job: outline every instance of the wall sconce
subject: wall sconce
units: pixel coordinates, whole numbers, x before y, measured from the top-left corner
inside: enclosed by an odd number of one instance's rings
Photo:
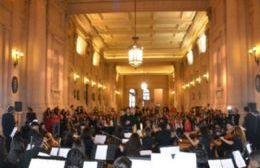
[[[195,82],[193,81],[192,80],[189,84],[189,85],[194,86],[195,86]]]
[[[115,93],[115,94],[120,95],[120,92],[116,90]]]
[[[183,84],[182,89],[186,89],[186,85],[184,85]]]
[[[171,93],[172,95],[176,95],[174,94],[177,92],[173,91]]]
[[[96,82],[95,81],[91,81],[91,85],[93,88],[96,84]]]
[[[14,67],[16,67],[18,65],[19,59],[23,57],[25,55],[20,51],[16,50],[12,50],[12,58]]]
[[[201,83],[201,77],[197,77],[199,78],[196,78],[196,82]]]
[[[76,80],[80,79],[80,75],[76,73],[73,73],[73,77],[74,81],[78,81]]]
[[[190,87],[190,84],[186,84],[185,87],[188,88]]]
[[[258,53],[257,52],[257,47],[254,47],[248,51],[249,55],[254,57],[255,59],[256,64],[259,65],[260,59],[260,55],[259,57],[260,54]]]
[[[102,86],[102,87],[104,91],[107,87],[105,85]]]
[[[102,88],[104,86],[102,84],[98,83],[98,88]]]
[[[209,78],[209,73],[207,73],[203,75],[203,79],[204,77],[207,81]]]
[[[86,77],[84,77],[84,84],[88,84],[89,83],[89,79]]]

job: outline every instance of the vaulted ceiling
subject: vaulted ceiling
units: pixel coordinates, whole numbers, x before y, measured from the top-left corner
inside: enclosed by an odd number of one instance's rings
[[[141,12],[137,13],[137,35],[140,38],[138,42],[144,49],[144,59],[153,59],[163,61],[175,60],[182,58],[191,47],[193,43],[198,36],[202,29],[204,29],[207,22],[207,17],[205,12],[186,11],[188,12]],[[121,60],[127,60],[129,46],[133,43],[131,39],[134,34],[134,13],[99,13],[97,14],[86,14],[86,16],[89,20],[91,24],[95,29],[103,40],[105,46],[104,51],[104,55],[105,59],[118,61]]]
[[[208,22],[207,11],[208,0],[137,0],[137,35],[140,38],[138,42],[144,49],[144,63],[151,63],[150,68],[145,67],[139,71],[126,66],[128,59],[128,50],[133,42],[132,37],[134,34],[134,25],[133,0],[68,0],[69,4],[69,13],[74,14],[75,18],[80,26],[86,31],[90,32],[93,39],[93,41],[98,48],[102,48],[105,60],[116,64],[118,73],[125,74],[142,73],[161,73],[168,74],[173,71],[171,67],[166,65],[173,65],[173,62],[181,60],[192,47],[195,43],[198,37],[205,29]],[[161,62],[160,64],[156,65],[157,62]]]

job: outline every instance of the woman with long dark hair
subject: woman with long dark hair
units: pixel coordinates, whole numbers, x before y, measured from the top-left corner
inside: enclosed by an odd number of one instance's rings
[[[83,168],[84,160],[84,156],[80,151],[80,150],[73,148],[75,149],[71,149],[68,154],[67,157],[67,159],[66,159],[64,168]]]

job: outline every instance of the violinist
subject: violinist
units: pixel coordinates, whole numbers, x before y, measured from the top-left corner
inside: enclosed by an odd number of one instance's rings
[[[217,151],[216,154],[217,157],[222,157],[229,156],[231,154],[232,150],[233,141],[234,135],[234,127],[231,123],[227,123],[226,126],[226,132],[225,136],[220,136],[220,138],[216,140],[215,140],[214,144],[215,143],[217,147],[216,150]]]
[[[192,145],[193,146],[195,147],[199,145],[199,144],[203,146],[205,149],[208,155],[208,157],[209,157],[211,153],[210,148],[211,136],[206,125],[202,124],[204,125],[196,126],[195,125],[195,130],[197,134],[198,137],[193,139],[190,137],[190,133],[184,133],[184,134]]]
[[[231,150],[233,151],[238,150],[242,153],[244,152],[244,147],[246,144],[246,139],[244,131],[242,130],[240,126],[235,126],[233,129],[233,134],[232,138],[222,137],[219,138],[226,144],[230,146],[231,146]]]

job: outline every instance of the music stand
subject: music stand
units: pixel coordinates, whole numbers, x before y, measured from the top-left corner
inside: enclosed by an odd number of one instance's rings
[[[109,161],[114,161],[116,154],[116,152],[117,146],[113,144],[108,144],[110,145],[95,145],[93,149],[91,154],[91,158],[92,160]],[[103,152],[103,154],[100,154],[100,152]],[[105,151],[101,150],[103,149],[107,151]]]

